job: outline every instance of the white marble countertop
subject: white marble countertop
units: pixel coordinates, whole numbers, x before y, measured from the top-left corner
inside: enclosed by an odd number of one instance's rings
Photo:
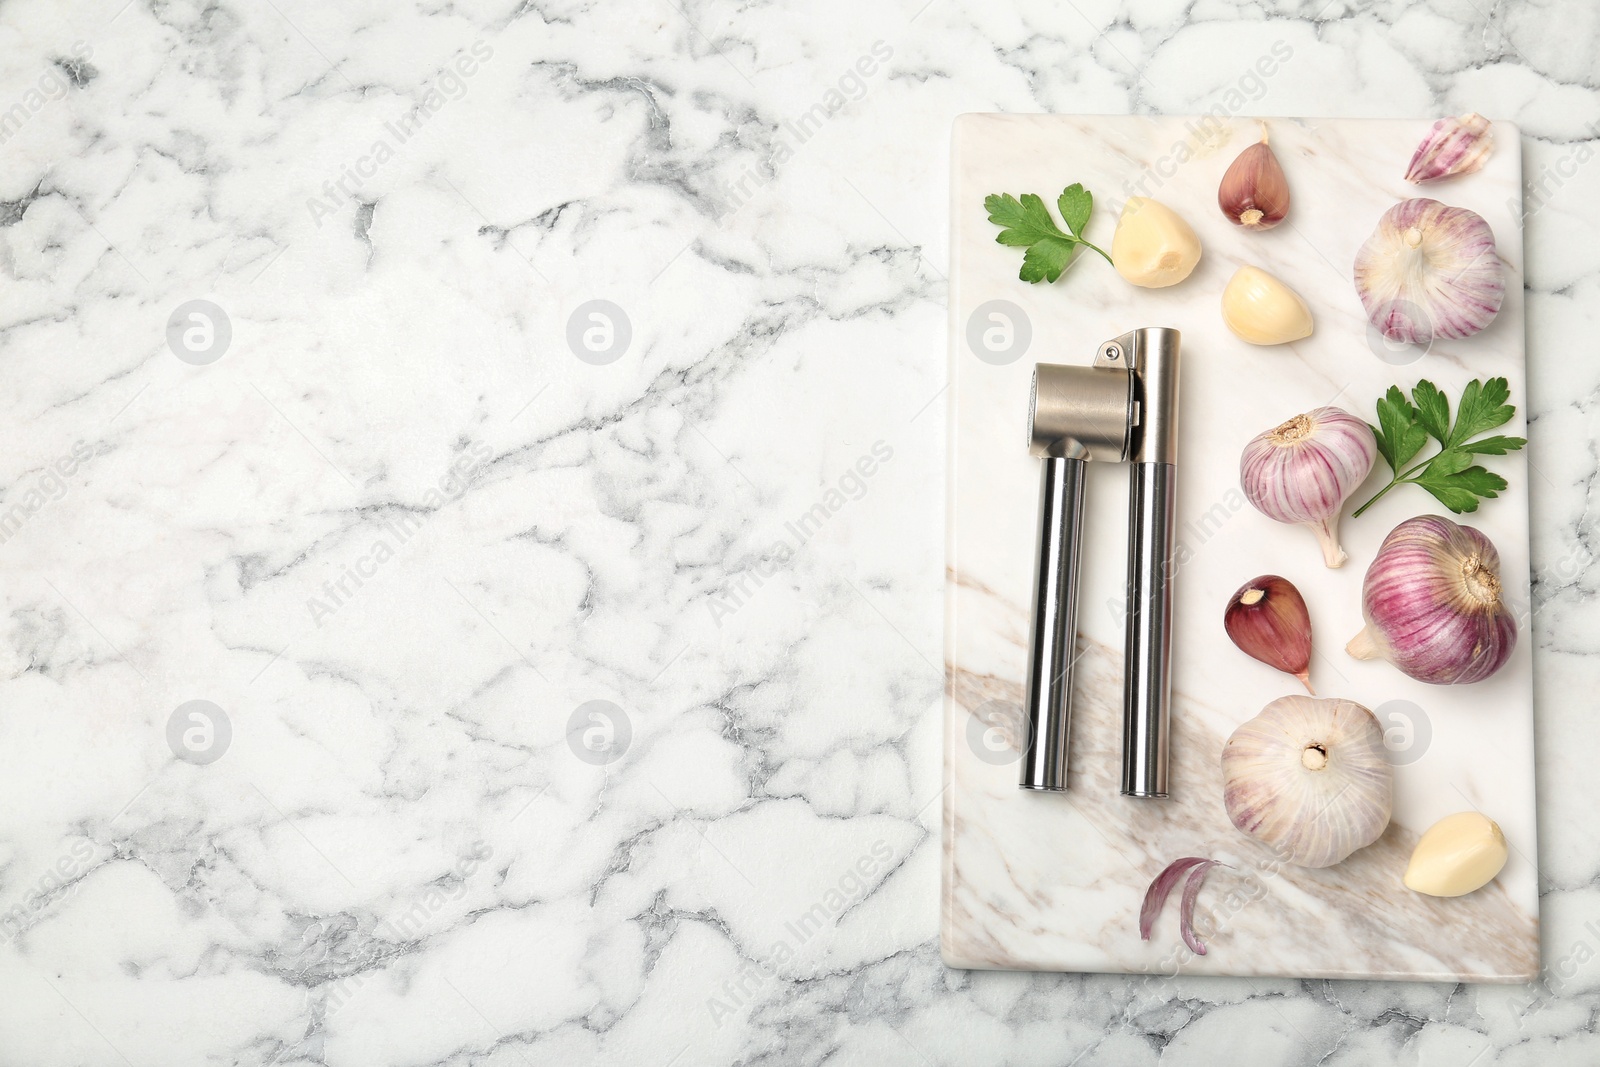
[[[1600,1056],[1600,826],[1592,816],[1600,630],[1591,611],[1600,270],[1600,22],[1585,1],[1403,5],[1052,2],[739,5],[492,0],[404,7],[287,1],[11,0],[0,6],[0,434],[0,744],[8,757],[0,791],[0,1062],[22,1064],[1035,1064],[1433,1064],[1594,1063]],[[1528,170],[1528,311],[1545,978],[1525,988],[1195,979],[1157,1003],[1126,977],[949,972],[938,959],[937,902],[948,127],[961,111],[1199,112],[1419,117],[1475,109],[1521,124]],[[1280,41],[1293,54],[1267,78],[1253,66]]]

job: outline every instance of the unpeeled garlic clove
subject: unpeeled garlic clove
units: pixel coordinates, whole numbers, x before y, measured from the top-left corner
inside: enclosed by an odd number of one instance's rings
[[[1311,624],[1305,601],[1296,587],[1286,579],[1276,575],[1264,575],[1253,580],[1237,590],[1226,607],[1224,617],[1225,630],[1237,647],[1253,658],[1301,680],[1309,693],[1313,693],[1309,677],[1309,663],[1311,652]]]
[[[1287,214],[1290,204],[1290,193],[1286,177],[1263,132],[1262,141],[1245,149],[1227,169],[1219,186],[1218,203],[1223,213],[1234,223],[1248,229],[1263,230],[1276,226]]]
[[[1415,184],[1422,184],[1477,171],[1482,168],[1492,150],[1493,140],[1489,120],[1476,113],[1469,113],[1458,118],[1446,118],[1438,120],[1418,147],[1409,164],[1405,179]]]
[[[1201,248],[1197,235],[1187,222],[1165,205],[1149,198],[1130,197],[1123,208],[1112,240],[1112,257],[1117,271],[1125,280],[1139,287],[1160,288],[1182,282],[1193,270],[1201,257]]]
[[[1404,885],[1413,891],[1437,897],[1455,897],[1470,893],[1486,885],[1498,875],[1507,861],[1508,847],[1502,830],[1494,821],[1475,811],[1452,814],[1438,821],[1423,834],[1413,852],[1404,877]]]
[[[1259,345],[1275,345],[1305,338],[1313,333],[1313,321],[1308,305],[1294,290],[1267,272],[1255,266],[1247,265],[1239,268],[1230,280],[1222,296],[1223,317],[1230,330],[1247,342]]]

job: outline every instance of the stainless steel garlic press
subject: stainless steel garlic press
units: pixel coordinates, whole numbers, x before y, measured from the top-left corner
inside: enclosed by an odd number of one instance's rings
[[[1020,784],[1025,790],[1066,790],[1085,473],[1088,460],[1131,464],[1127,561],[1122,794],[1135,797],[1167,797],[1172,583],[1175,512],[1180,335],[1176,329],[1146,326],[1099,345],[1092,366],[1036,364],[1030,403],[1028,451],[1043,460],[1027,676],[1028,726]]]

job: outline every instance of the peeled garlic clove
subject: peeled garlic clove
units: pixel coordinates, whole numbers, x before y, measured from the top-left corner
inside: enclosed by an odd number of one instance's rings
[[[1489,224],[1474,212],[1426,198],[1413,198],[1389,208],[1357,254],[1354,271],[1355,286],[1372,325],[1390,340],[1425,344],[1436,338],[1458,339],[1477,334],[1497,316],[1504,297],[1503,269]]]
[[[1218,193],[1219,207],[1231,222],[1249,229],[1264,230],[1276,226],[1287,214],[1290,204],[1289,187],[1282,168],[1263,134],[1262,141],[1245,149],[1233,162],[1223,176]]]
[[[1367,708],[1348,700],[1295,695],[1278,698],[1232,733],[1222,752],[1224,803],[1231,821],[1239,830],[1266,845],[1288,862],[1311,868],[1329,867],[1381,837],[1390,820],[1392,801],[1392,769],[1384,749],[1381,726]]]
[[[1417,185],[1477,171],[1482,168],[1492,150],[1493,140],[1489,120],[1476,113],[1469,113],[1458,118],[1444,118],[1435,122],[1411,159],[1404,179]]]
[[[1222,297],[1222,311],[1225,322],[1238,337],[1252,344],[1276,345],[1304,338],[1313,332],[1313,323],[1310,311],[1304,300],[1290,287],[1260,268],[1247,265],[1239,268],[1228,283]]]
[[[1495,545],[1479,531],[1438,515],[1419,516],[1400,523],[1384,540],[1367,571],[1363,585],[1363,613],[1367,626],[1348,643],[1346,652],[1358,659],[1386,658],[1408,676],[1430,684],[1466,684],[1489,678],[1507,662],[1516,644],[1518,625],[1514,614],[1501,598],[1500,561]]]
[[[1259,511],[1278,522],[1307,525],[1317,537],[1328,568],[1341,567],[1348,558],[1338,541],[1339,517],[1346,499],[1360,486],[1372,469],[1378,452],[1374,434],[1366,422],[1336,407],[1321,407],[1292,418],[1274,428],[1256,435],[1245,447],[1240,462],[1240,485],[1247,499]]]
[[[1165,205],[1149,198],[1130,197],[1124,206],[1112,242],[1112,258],[1119,274],[1134,285],[1149,288],[1161,288],[1183,281],[1193,270],[1201,257],[1201,247],[1197,236],[1187,222]]]
[[[1296,587],[1286,579],[1276,575],[1265,575],[1255,579],[1236,591],[1225,609],[1224,624],[1230,639],[1246,654],[1283,672],[1295,676],[1312,692],[1309,676],[1309,663],[1311,652],[1311,624],[1304,600]]]
[[[1403,880],[1406,887],[1420,893],[1438,897],[1455,897],[1470,893],[1486,885],[1500,873],[1508,859],[1508,848],[1502,829],[1493,821],[1475,810],[1450,815],[1438,821],[1423,834],[1412,854]]]

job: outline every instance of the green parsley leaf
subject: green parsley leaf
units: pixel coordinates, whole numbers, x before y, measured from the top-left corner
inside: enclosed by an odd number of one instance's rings
[[[989,214],[989,221],[1006,228],[996,238],[998,243],[1014,246],[1028,246],[1048,236],[1067,237],[1055,224],[1041,198],[1035,194],[1023,194],[1020,201],[1010,194],[990,195],[984,202]]]
[[[1019,276],[1024,282],[1056,281],[1070,264],[1080,245],[1090,248],[1111,263],[1109,255],[1082,236],[1093,209],[1092,195],[1078,183],[1065,188],[1056,203],[1068,228],[1066,232],[1057,225],[1041,197],[1035,194],[1022,194],[1020,199],[1009,194],[990,194],[984,202],[989,221],[1003,228],[996,238],[998,244],[1026,248]]]
[[[1465,470],[1472,465],[1472,458],[1470,454],[1453,450],[1447,450],[1437,453],[1423,468],[1422,477],[1440,478],[1449,476]]]
[[[1500,377],[1481,383],[1475,380],[1465,387],[1458,409],[1455,427],[1451,434],[1449,444],[1455,446],[1507,422],[1514,416],[1515,408],[1508,404],[1509,390],[1506,378]]]
[[[1458,449],[1470,453],[1492,455],[1503,455],[1522,448],[1526,445],[1526,439],[1519,437],[1511,437],[1499,435],[1461,444]]]
[[[1053,282],[1057,280],[1070,261],[1076,249],[1076,243],[1069,239],[1046,235],[1027,248],[1019,275],[1022,281],[1033,283],[1043,280]]]
[[[1373,427],[1379,450],[1392,468],[1397,471],[1416,455],[1427,441],[1428,435],[1419,422],[1419,415],[1398,387],[1391,386],[1387,394],[1377,402],[1378,425]]]
[[[1504,478],[1473,462],[1477,455],[1502,455],[1525,447],[1525,438],[1502,435],[1478,436],[1513,419],[1516,409],[1509,404],[1509,388],[1505,377],[1486,381],[1473,380],[1463,390],[1452,427],[1449,400],[1433,383],[1422,379],[1412,390],[1413,405],[1397,387],[1392,387],[1377,402],[1378,425],[1373,427],[1379,451],[1394,472],[1388,484],[1352,514],[1359,516],[1395,486],[1408,483],[1419,485],[1456,514],[1476,511],[1481,499],[1493,499],[1508,486]],[[1442,445],[1439,451],[1424,461],[1408,466],[1431,437]]]
[[[1415,482],[1433,495],[1450,510],[1458,514],[1474,512],[1479,506],[1479,498],[1493,498],[1508,486],[1506,480],[1480,466],[1470,466],[1465,469],[1444,475],[1433,475],[1425,471]]]
[[[1057,206],[1068,230],[1080,236],[1091,215],[1093,202],[1092,194],[1080,184],[1075,183],[1064,190],[1057,202]]]
[[[1449,402],[1442,392],[1428,380],[1421,380],[1412,391],[1421,424],[1428,434],[1443,444],[1447,443],[1450,424]]]

